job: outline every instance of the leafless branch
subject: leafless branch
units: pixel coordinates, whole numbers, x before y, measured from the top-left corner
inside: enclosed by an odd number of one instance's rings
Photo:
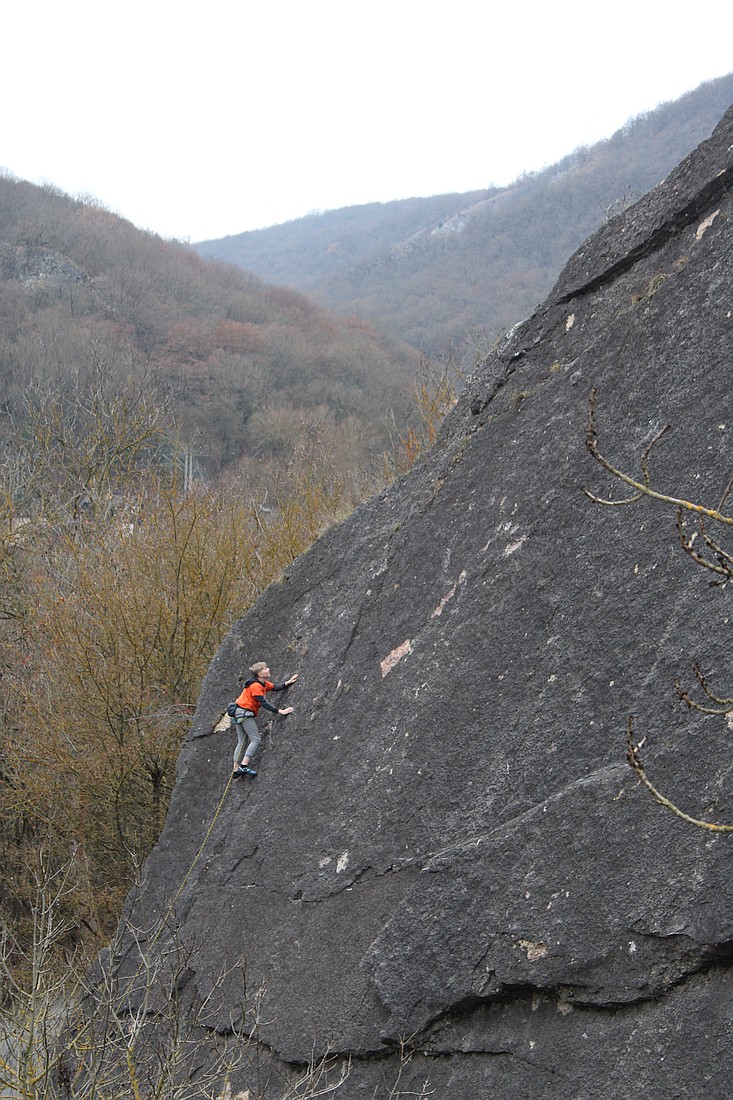
[[[657,789],[648,778],[640,757],[640,751],[644,743],[645,739],[636,744],[634,742],[633,716],[629,716],[626,729],[627,757],[629,763],[642,783],[657,801],[661,805],[689,824],[718,833],[733,833],[733,824],[720,824],[696,818],[686,813]]]

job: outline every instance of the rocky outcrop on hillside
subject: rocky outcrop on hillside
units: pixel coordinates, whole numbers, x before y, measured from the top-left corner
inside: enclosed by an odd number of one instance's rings
[[[23,285],[45,283],[55,286],[85,282],[88,277],[80,267],[68,258],[42,246],[16,245],[0,241],[0,275],[4,279],[15,279]]]
[[[212,662],[180,761],[167,825],[146,869],[147,886],[127,915],[138,929],[162,914],[168,931],[152,942],[197,945],[186,971],[186,1005],[202,1003],[216,973],[245,953],[248,1005],[260,997],[246,1062],[231,1075],[231,1093],[284,1097],[312,1059],[332,1058],[321,1084],[346,1074],[339,1098],[431,1095],[446,1100],[553,1097],[727,1097],[732,1076],[733,838],[689,825],[656,803],[625,763],[624,729],[631,712],[653,782],[694,817],[733,821],[729,719],[690,710],[673,690],[675,676],[692,694],[696,660],[721,696],[730,695],[729,596],[680,548],[673,506],[647,498],[624,508],[594,504],[582,489],[617,500],[629,493],[590,458],[585,441],[591,388],[596,388],[600,447],[622,471],[640,477],[640,455],[664,424],[672,426],[648,459],[653,489],[715,507],[731,475],[733,108],[711,137],[640,203],[605,226],[573,256],[549,298],[474,375],[431,454],[414,471],[319,540],[235,627]],[[268,659],[277,679],[300,672],[288,700],[296,710],[267,733],[256,779],[228,784],[234,740],[216,727],[247,666]],[[212,1031],[199,1037],[201,1065],[216,1043],[228,1043],[245,1011],[242,988],[231,976],[214,992]]]

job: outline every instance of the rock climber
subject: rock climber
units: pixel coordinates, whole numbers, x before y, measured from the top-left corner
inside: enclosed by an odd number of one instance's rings
[[[256,719],[260,706],[273,713],[285,716],[293,712],[293,706],[281,708],[272,705],[265,697],[266,693],[284,691],[299,679],[297,672],[279,685],[269,680],[271,673],[266,662],[258,661],[249,668],[252,678],[247,680],[241,693],[236,700],[234,719],[237,726],[238,739],[234,755],[234,765],[233,776],[247,775],[256,777],[257,771],[249,765],[260,745],[261,737],[257,726]]]

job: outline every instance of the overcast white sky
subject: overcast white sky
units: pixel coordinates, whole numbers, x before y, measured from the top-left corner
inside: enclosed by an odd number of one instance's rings
[[[633,116],[733,70],[733,3],[721,0],[675,10],[668,0],[617,0],[605,5],[583,0],[369,0],[198,0],[128,0],[120,5],[93,0],[5,0],[2,23],[0,166],[21,179],[53,183],[71,194],[90,195],[142,228],[193,242],[279,223],[321,209],[507,184],[519,175],[555,162],[578,147],[609,136]]]

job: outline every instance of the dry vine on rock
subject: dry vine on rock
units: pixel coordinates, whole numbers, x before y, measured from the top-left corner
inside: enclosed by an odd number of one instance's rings
[[[640,455],[641,476],[631,476],[614,465],[600,450],[596,426],[597,393],[594,387],[590,397],[586,445],[592,457],[608,474],[631,490],[630,495],[620,499],[608,499],[597,496],[584,487],[583,492],[594,503],[607,507],[614,507],[634,504],[646,498],[675,508],[677,532],[682,548],[696,564],[712,573],[711,585],[723,587],[733,578],[733,553],[725,548],[710,532],[716,523],[723,529],[733,527],[733,516],[724,511],[733,491],[733,477],[729,478],[719,504],[713,508],[657,490],[652,484],[649,466],[651,451],[669,429],[669,424],[658,430]],[[700,828],[719,833],[733,833],[733,824],[721,824],[695,817],[687,813],[657,789],[647,776],[640,754],[646,738],[634,743],[634,719],[629,715],[626,728],[627,760],[642,783],[660,804],[688,823]],[[693,669],[701,689],[712,705],[697,702],[683,687],[679,679],[675,679],[675,688],[679,698],[691,709],[703,714],[733,715],[733,698],[719,696],[711,690],[699,665],[695,664]],[[686,523],[692,515],[696,520],[696,530],[688,534]]]

